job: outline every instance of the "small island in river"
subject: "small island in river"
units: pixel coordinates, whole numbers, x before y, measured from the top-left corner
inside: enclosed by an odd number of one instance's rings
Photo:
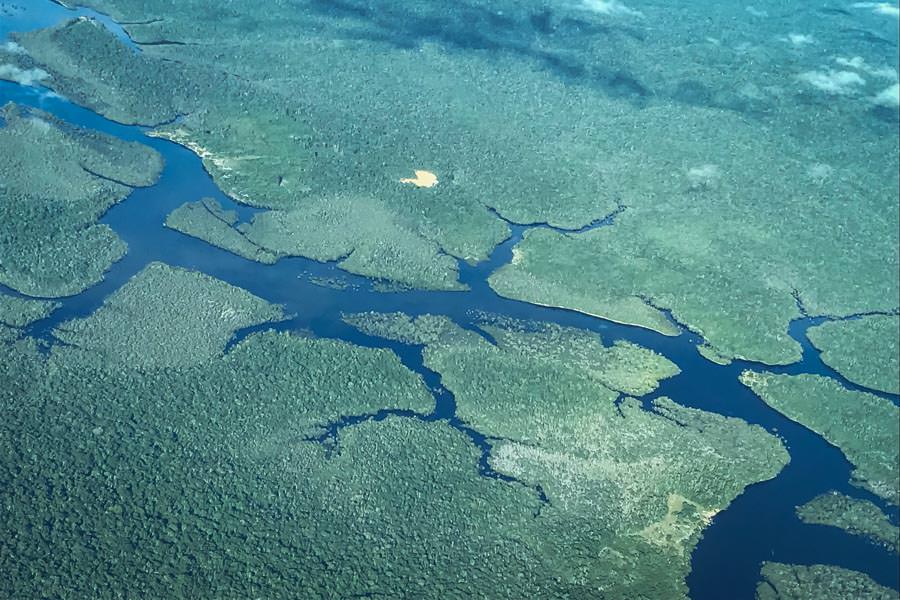
[[[900,156],[896,3],[782,7],[778,2],[490,1],[298,0],[258,3],[175,0],[0,1],[0,598],[270,598],[885,599],[897,596],[900,486]]]

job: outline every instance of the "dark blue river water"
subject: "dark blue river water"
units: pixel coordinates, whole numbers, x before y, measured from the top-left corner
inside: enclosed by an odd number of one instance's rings
[[[440,384],[440,377],[422,366],[421,348],[363,335],[340,321],[342,312],[376,311],[447,315],[463,327],[474,329],[477,310],[523,319],[546,321],[599,332],[607,344],[621,338],[654,349],[678,364],[683,373],[667,381],[650,398],[665,395],[681,404],[747,420],[781,436],[790,453],[792,461],[775,479],[752,486],[714,518],[694,553],[692,574],[687,578],[692,599],[753,598],[761,561],[831,564],[865,572],[881,584],[899,588],[897,555],[834,528],[801,524],[794,508],[831,489],[877,503],[897,522],[898,511],[871,494],[849,484],[851,467],[842,454],[819,436],[775,412],[737,381],[744,369],[765,369],[762,365],[739,362],[723,367],[703,359],[695,348],[702,340],[688,331],[673,337],[564,310],[541,307],[498,297],[485,282],[490,273],[510,260],[513,247],[527,227],[511,225],[512,236],[495,250],[490,259],[472,267],[460,261],[461,278],[472,290],[465,292],[406,291],[386,293],[373,290],[371,280],[342,272],[336,266],[299,258],[284,259],[271,266],[244,259],[164,227],[165,216],[182,204],[209,195],[247,220],[255,210],[236,205],[218,189],[194,153],[173,143],[147,136],[142,128],[117,124],[46,91],[0,81],[0,103],[11,101],[48,111],[67,122],[152,146],[164,156],[167,165],[157,185],[135,190],[128,199],[111,209],[103,218],[128,244],[128,254],[111,268],[103,282],[78,295],[63,299],[61,308],[49,318],[35,324],[28,333],[52,341],[52,329],[63,321],[88,315],[151,260],[203,272],[243,288],[271,302],[282,304],[293,317],[275,328],[310,330],[319,336],[341,339],[362,345],[392,348],[407,366],[421,374],[435,394],[437,409],[428,419],[445,419],[468,434],[484,453],[480,469],[485,476],[501,477],[486,464],[491,443],[456,419],[453,395]],[[85,10],[74,13],[46,0],[35,0],[19,13],[0,21],[0,43],[9,31],[47,26],[74,14],[96,14]],[[859,390],[824,364],[804,334],[818,319],[801,319],[791,324],[790,332],[805,348],[802,362],[770,371],[819,374],[838,379],[844,386]],[[337,278],[349,285],[341,289],[317,285],[310,278]],[[359,415],[335,424],[331,431],[347,424],[385,415]],[[123,37],[123,30],[106,18],[102,21]],[[897,403],[898,397],[880,394]]]

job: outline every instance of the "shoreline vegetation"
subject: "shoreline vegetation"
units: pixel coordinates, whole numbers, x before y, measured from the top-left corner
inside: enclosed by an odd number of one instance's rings
[[[21,69],[39,69],[48,74],[44,84],[107,115],[130,122],[179,122],[156,127],[151,132],[198,150],[215,181],[236,200],[265,209],[241,234],[264,251],[240,251],[265,263],[280,255],[339,261],[344,270],[422,289],[460,289],[456,259],[484,260],[509,230],[488,206],[514,222],[543,222],[564,227],[581,227],[624,203],[631,209],[610,225],[580,234],[530,230],[516,249],[517,260],[491,276],[491,286],[503,296],[575,310],[666,332],[663,316],[645,305],[648,299],[704,338],[706,354],[723,361],[738,358],[779,366],[800,360],[800,348],[786,333],[789,322],[801,316],[796,297],[810,314],[844,315],[898,309],[900,296],[891,274],[898,269],[897,147],[878,127],[859,128],[860,139],[850,147],[835,128],[815,128],[814,140],[790,133],[811,123],[812,116],[786,96],[762,95],[754,101],[767,107],[765,127],[748,120],[737,107],[686,101],[681,93],[635,104],[597,87],[564,85],[519,57],[504,56],[505,77],[487,78],[488,62],[476,54],[447,55],[437,46],[422,45],[416,66],[404,52],[374,41],[367,60],[376,72],[388,58],[404,65],[395,85],[360,71],[357,55],[367,44],[346,45],[334,53],[311,31],[300,42],[316,50],[277,76],[278,85],[268,84],[271,54],[283,51],[284,42],[261,42],[228,61],[185,26],[203,3],[188,3],[176,18],[144,24],[149,16],[135,3],[124,0],[96,6],[116,14],[130,13],[128,32],[146,42],[138,53],[86,18],[14,38],[24,51],[8,57]],[[342,32],[338,20],[301,13],[267,15],[264,26],[283,32],[317,22],[325,36]],[[399,183],[416,163],[434,165],[442,184],[427,189]],[[853,123],[860,118],[853,99],[836,95],[829,106],[835,123]],[[333,88],[314,95],[298,87],[301,76],[315,79],[327,66]],[[237,46],[236,32],[225,22],[205,24],[222,46]],[[244,242],[201,226],[194,234],[235,249]],[[427,132],[402,126],[387,106],[402,107],[412,122],[427,123]],[[630,53],[635,42],[618,41],[639,73],[649,73],[646,63]],[[569,132],[564,146],[547,140],[573,130],[609,132],[589,139]],[[379,98],[362,101],[353,85],[379,90]],[[862,244],[843,227],[849,221],[867,237]],[[518,131],[518,157],[509,154],[511,129]],[[555,122],[537,110],[535,102],[554,107]],[[484,174],[483,156],[502,166]],[[117,74],[98,85],[97,69]],[[579,12],[585,23],[608,19]],[[664,37],[653,42],[662,48],[674,41]],[[184,43],[152,45],[154,38]],[[521,9],[511,9],[511,19],[521,18]],[[459,137],[470,130],[488,135]],[[522,83],[504,89],[513,76]]]
[[[829,321],[810,329],[808,333],[809,340],[820,352],[823,361],[849,380],[864,387],[896,395],[900,394],[900,325],[900,316],[896,315],[866,315],[850,320]]]
[[[476,588],[483,597],[609,593],[616,596],[684,597],[691,551],[709,521],[749,484],[775,477],[789,459],[781,441],[758,426],[681,406],[660,397],[647,412],[635,398],[655,391],[659,381],[679,373],[678,367],[657,353],[623,341],[604,347],[599,337],[573,328],[492,318],[482,324],[497,346],[441,317],[364,314],[345,318],[370,334],[425,345],[425,365],[439,373],[456,400],[458,417],[470,428],[491,440],[488,464],[506,480],[479,473],[480,450],[445,420],[427,420],[436,403],[420,376],[403,366],[393,352],[289,333],[255,332],[223,354],[223,349],[237,330],[283,317],[281,310],[250,294],[205,275],[154,263],[135,276],[91,316],[61,324],[54,333],[61,342],[44,357],[28,344],[1,345],[5,400],[1,405],[6,455],[16,457],[17,472],[0,471],[13,484],[4,488],[9,522],[18,534],[0,541],[18,546],[2,551],[5,593],[12,596],[77,592],[100,584],[143,595],[282,593],[295,588],[297,572],[311,595],[381,593],[391,589],[420,589],[417,581],[428,580],[423,596],[444,597]],[[72,552],[47,560],[36,557],[49,532],[36,525],[46,519]],[[133,549],[88,581],[83,570],[110,556],[127,539]],[[344,425],[323,439],[330,422],[384,410],[406,412]],[[237,565],[267,575],[265,579],[228,576]],[[46,476],[54,492],[46,496],[27,481]],[[179,578],[186,560],[192,564],[190,581]],[[64,498],[73,512],[57,511]],[[28,450],[55,441],[39,454]],[[35,569],[48,576],[24,577]],[[8,390],[20,390],[14,404]]]
[[[816,497],[806,504],[797,508],[798,517],[804,522],[838,527],[854,535],[865,537],[874,543],[881,545],[896,554],[900,543],[900,531],[876,505],[869,501],[849,497],[835,492]]]
[[[29,296],[49,298],[75,295],[99,282],[108,268],[126,253],[126,245],[108,226],[97,222],[109,208],[126,198],[133,188],[153,185],[162,170],[162,158],[153,150],[145,146],[69,125],[42,111],[10,103],[0,109],[0,173],[2,201],[0,205],[0,283]]]
[[[442,383],[455,395],[459,419],[495,440],[490,462],[499,472],[540,485],[549,502],[539,515],[560,541],[551,542],[570,564],[583,564],[574,548],[604,546],[609,550],[583,566],[582,579],[613,597],[684,597],[691,550],[714,514],[723,509],[748,485],[775,477],[789,459],[779,439],[745,422],[682,407],[665,397],[654,400],[647,411],[636,398],[655,391],[660,381],[678,374],[681,369],[661,355],[630,343],[618,342],[607,348],[597,334],[554,325],[488,317],[477,326],[490,336],[493,343],[443,317],[428,315],[412,318],[400,313],[344,315],[344,320],[365,333],[423,346],[424,365],[440,374]]]
[[[93,18],[79,17],[45,29],[16,33],[0,49],[0,78],[57,92],[103,116],[190,149],[225,196],[258,210],[246,222],[211,198],[192,198],[166,216],[165,226],[265,266],[299,255],[375,280],[373,289],[464,291],[459,264],[486,261],[517,224],[528,224],[509,261],[487,277],[496,295],[675,336],[696,335],[701,356],[722,366],[738,359],[775,367],[799,362],[804,349],[788,328],[797,319],[832,317],[807,331],[824,364],[844,378],[745,371],[739,380],[768,406],[836,446],[854,467],[852,482],[895,508],[900,500],[898,409],[891,399],[845,388],[846,382],[897,396],[900,221],[895,70],[870,46],[885,23],[880,15],[840,10],[809,22],[751,7],[735,16],[724,6],[704,7],[704,27],[687,5],[671,11],[596,0],[539,7],[508,0],[415,3],[400,10],[389,0],[217,6],[213,19],[209,0],[77,0],[122,22],[130,39],[124,41]],[[89,596],[104,588],[143,597],[270,596],[389,596],[687,598],[692,554],[709,526],[749,486],[776,478],[790,460],[786,439],[744,420],[684,406],[658,389],[682,370],[670,359],[643,346],[578,329],[479,313],[467,330],[444,315],[361,312],[340,317],[375,346],[268,328],[290,318],[282,307],[209,275],[151,261],[87,316],[61,322],[40,341],[27,328],[100,280],[128,248],[101,217],[135,188],[154,185],[164,166],[151,148],[70,125],[48,113],[8,103],[0,116],[0,285],[30,297],[0,296],[0,490],[10,535],[0,537],[0,594],[12,597]],[[838,596],[882,600],[897,595],[867,575],[838,567],[764,562],[757,600]],[[831,492],[795,508],[801,523],[834,527],[896,555],[897,528],[874,503]],[[340,280],[317,277],[315,284],[340,289]],[[803,24],[805,34],[766,30]]]
[[[757,588],[757,600],[803,600],[811,598],[851,598],[859,600],[891,600],[896,598],[896,592],[880,585],[864,574],[839,567],[823,565],[791,565],[772,562],[767,562],[762,565],[762,581]]]
[[[830,378],[806,374],[792,376],[746,371],[741,375],[741,382],[768,404],[789,418],[809,428],[840,449],[855,468],[851,483],[869,490],[895,506],[900,502],[900,467],[896,460],[900,453],[900,433],[896,426],[900,416],[900,409],[891,401],[868,393],[849,390]]]

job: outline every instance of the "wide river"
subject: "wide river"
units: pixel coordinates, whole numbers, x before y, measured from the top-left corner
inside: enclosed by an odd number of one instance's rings
[[[804,524],[795,516],[795,508],[829,489],[876,502],[898,523],[898,511],[869,492],[849,485],[851,466],[840,452],[814,433],[774,411],[737,381],[744,369],[817,374],[838,379],[845,387],[860,389],[824,365],[806,337],[806,330],[821,319],[801,319],[791,324],[790,334],[804,346],[803,361],[786,367],[771,367],[739,361],[724,367],[703,359],[695,349],[700,339],[686,330],[675,338],[569,311],[538,306],[499,297],[487,285],[487,276],[511,259],[512,249],[527,227],[511,225],[513,233],[486,261],[474,266],[460,262],[461,280],[472,288],[467,292],[375,291],[371,280],[347,274],[333,265],[300,258],[283,259],[274,265],[263,265],[237,256],[164,227],[165,216],[185,202],[211,196],[247,221],[255,210],[235,204],[218,189],[195,154],[182,146],[146,135],[143,128],[118,124],[46,91],[0,81],[0,105],[10,101],[45,110],[70,123],[148,145],[161,153],[167,165],[159,181],[152,187],[138,189],[102,218],[129,245],[128,254],[107,273],[104,281],[78,295],[63,299],[61,308],[32,327],[29,333],[53,342],[52,329],[64,321],[90,314],[112,293],[152,260],[207,273],[284,307],[294,318],[274,326],[279,329],[299,329],[365,346],[391,347],[408,367],[422,375],[436,396],[436,410],[428,419],[446,419],[468,434],[483,450],[482,474],[499,478],[486,464],[490,443],[456,419],[453,395],[441,385],[439,376],[423,367],[420,348],[365,336],[341,321],[342,312],[380,311],[446,315],[465,328],[471,326],[479,311],[521,319],[545,321],[599,332],[607,345],[618,339],[629,340],[665,355],[682,369],[681,374],[664,382],[651,397],[667,396],[680,404],[746,420],[780,436],[790,453],[791,462],[775,479],[751,486],[726,509],[715,516],[692,556],[693,570],[687,579],[692,599],[719,600],[726,589],[733,599],[753,598],[761,561],[803,564],[830,564],[864,572],[883,585],[900,588],[895,554],[835,528]],[[50,26],[66,18],[83,15],[95,17],[128,42],[125,31],[106,16],[87,10],[70,11],[48,0],[29,0],[23,11],[0,18],[0,43],[11,32]],[[349,285],[339,287],[320,285],[323,279],[338,279]],[[334,427],[385,414],[349,417]],[[898,404],[898,397],[879,393]],[[0,292],[16,293],[0,285]]]

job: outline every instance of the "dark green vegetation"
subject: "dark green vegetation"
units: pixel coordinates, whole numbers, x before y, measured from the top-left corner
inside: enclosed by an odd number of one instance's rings
[[[757,600],[808,600],[812,599],[871,600],[896,600],[896,591],[879,585],[866,575],[858,572],[832,566],[820,565],[790,565],[772,562],[763,564],[762,571],[763,580],[759,585],[757,591]]]
[[[489,208],[516,222],[542,221],[565,227],[582,226],[624,204],[627,208],[613,226],[579,234],[534,230],[517,251],[517,261],[492,278],[497,292],[534,303],[562,306],[672,333],[659,308],[666,308],[709,342],[703,353],[717,360],[739,357],[771,363],[796,362],[800,348],[786,334],[787,323],[800,315],[795,295],[811,314],[843,315],[898,308],[898,150],[890,113],[874,108],[871,100],[888,84],[885,58],[846,37],[867,16],[835,13],[811,23],[801,12],[779,15],[783,27],[796,21],[817,40],[805,49],[772,33],[748,11],[735,20],[732,6],[704,7],[702,20],[687,7],[675,11],[602,2],[527,6],[512,2],[421,3],[401,9],[389,2],[275,2],[261,12],[251,5],[230,6],[209,20],[207,2],[157,3],[152,9],[134,0],[83,1],[122,19],[143,50],[136,53],[87,20],[16,38],[28,53],[9,58],[18,69],[43,69],[49,85],[114,118],[157,125],[183,113],[184,119],[155,131],[197,150],[222,189],[243,202],[274,209],[251,226],[247,238],[277,255],[298,254],[340,262],[348,270],[418,287],[459,289],[454,258],[479,261],[506,235],[506,226]],[[236,251],[245,243],[217,225],[218,234],[203,226],[192,233]],[[418,168],[434,171],[440,183],[429,190],[398,183]],[[864,75],[852,90],[840,89],[837,68]],[[831,47],[861,54],[837,63]]]
[[[865,164],[845,155],[850,146],[824,143],[812,148],[778,131],[766,130],[735,115],[683,110],[676,116],[660,107],[637,114],[615,115],[608,126],[622,132],[616,144],[636,150],[620,154],[624,165],[614,181],[629,209],[616,219],[616,225],[579,234],[567,234],[541,229],[530,231],[516,250],[514,261],[491,277],[491,285],[499,294],[538,303],[562,306],[656,329],[660,320],[648,305],[670,308],[676,318],[704,337],[714,354],[779,364],[800,360],[800,346],[786,334],[789,322],[802,314],[795,295],[810,314],[846,315],[873,310],[894,310],[898,305],[898,193],[896,137],[884,136],[867,139],[871,160]],[[840,164],[840,174],[821,181],[811,174],[818,163]],[[642,148],[640,137],[654,140],[652,148]],[[866,232],[862,244],[857,232]]]
[[[53,333],[64,344],[54,352],[65,355],[68,360],[82,360],[98,367],[114,368],[119,364],[141,369],[167,367],[182,367],[204,362],[222,354],[222,349],[237,330],[284,317],[281,310],[243,290],[202,274],[173,268],[160,263],[152,263],[107,299],[103,306],[88,317],[63,323]]]
[[[753,29],[717,3],[700,10],[647,5],[643,14],[618,2],[424,2],[275,0],[261,4],[204,0],[83,0],[125,22],[141,51],[127,47],[95,22],[84,19],[16,37],[18,46],[0,48],[0,77],[45,85],[116,120],[140,124],[195,151],[222,189],[239,201],[270,210],[244,224],[210,200],[187,204],[170,215],[169,226],[265,264],[299,253],[377,279],[380,290],[415,287],[458,290],[458,261],[479,262],[509,233],[504,219],[576,229],[615,211],[615,223],[584,232],[534,229],[491,283],[504,295],[592,313],[673,334],[664,310],[705,337],[704,356],[788,363],[801,357],[786,325],[802,313],[844,315],[897,308],[897,152],[894,115],[869,109],[876,82],[833,96],[811,70],[834,62],[835,33],[853,24],[829,21],[812,33],[833,47],[801,55]],[[100,589],[138,597],[422,596],[683,598],[691,551],[710,520],[748,485],[775,476],[789,458],[777,438],[745,423],[647,397],[679,367],[645,348],[565,328],[487,319],[482,325],[497,346],[441,317],[357,314],[346,319],[366,332],[424,346],[424,359],[456,396],[459,417],[493,446],[486,457],[452,422],[421,420],[435,404],[421,380],[389,352],[293,335],[257,332],[224,353],[239,329],[282,318],[282,311],[247,293],[207,277],[154,264],[111,298],[96,314],[58,327],[59,344],[45,357],[14,328],[0,328],[0,477],[2,597],[96,597]],[[747,381],[778,408],[822,432],[857,464],[859,481],[896,502],[896,472],[885,461],[898,443],[882,426],[898,416],[863,394],[841,404],[842,394],[816,382],[827,411],[794,390],[763,389],[759,378]],[[767,568],[768,591],[824,584],[818,570],[799,571],[780,589],[776,567]],[[425,189],[402,183],[417,168],[435,172],[439,184]],[[403,412],[385,419],[341,420],[385,409]],[[483,462],[514,481],[483,476]],[[104,258],[87,247],[69,256]]]
[[[455,394],[459,418],[494,439],[490,464],[500,472],[542,487],[550,503],[539,514],[548,553],[559,558],[579,580],[608,598],[666,598],[683,596],[691,551],[711,517],[729,503],[746,485],[775,476],[789,459],[778,439],[744,422],[681,407],[665,397],[654,401],[649,411],[625,394],[642,395],[653,391],[660,380],[678,373],[678,368],[660,355],[625,342],[605,347],[596,334],[549,325],[487,319],[481,327],[498,342],[496,346],[440,317],[424,316],[413,320],[405,316],[368,313],[348,316],[347,320],[366,332],[424,345],[425,365],[441,374],[443,384]]]
[[[291,40],[291,49],[259,44],[233,62],[228,47],[246,42],[246,22],[195,18],[187,5],[175,11],[189,22],[216,26],[216,44],[171,63],[162,60],[174,46],[153,46],[136,55],[103,30],[84,19],[46,32],[21,35],[16,40],[31,54],[12,57],[26,68],[44,64],[53,75],[46,84],[114,118],[131,122],[161,123],[183,112],[184,119],[154,132],[195,149],[222,188],[241,201],[278,210],[261,219],[257,240],[279,253],[303,253],[315,258],[335,260],[351,254],[343,264],[349,270],[422,287],[457,290],[455,257],[479,261],[507,234],[507,226],[487,209],[496,207],[515,220],[547,220],[575,227],[613,211],[616,202],[600,189],[598,178],[583,176],[594,171],[592,153],[565,153],[559,135],[565,130],[548,114],[535,114],[536,105],[509,123],[509,92],[495,98],[476,81],[455,93],[458,110],[448,111],[443,97],[470,67],[455,64],[441,53],[373,52],[365,46],[339,47],[324,39],[308,39],[285,33],[285,27],[298,27],[296,10],[274,11],[267,40]],[[437,172],[440,182],[434,189],[420,189],[399,182],[417,167]],[[381,98],[362,90],[388,69],[399,79]],[[525,155],[518,146],[523,124],[537,120],[525,128],[534,139]],[[479,61],[480,78],[493,77],[494,67]],[[470,110],[479,105],[492,116],[484,123]],[[272,53],[290,52],[291,61],[274,63]],[[332,82],[329,88],[309,84],[314,78]],[[559,101],[566,95],[560,85],[554,91]],[[360,93],[378,106],[360,103]],[[479,101],[469,100],[467,93],[478,94]],[[322,239],[305,239],[313,231]]]
[[[797,509],[797,514],[804,522],[838,527],[856,535],[867,537],[876,542],[885,546],[895,552],[900,542],[900,528],[892,524],[876,505],[868,501],[852,498],[835,492],[819,496]]]
[[[305,210],[287,211],[269,211],[253,218],[251,223],[238,223],[236,214],[223,210],[214,200],[208,199],[185,204],[173,212],[166,221],[167,226],[211,243],[244,257],[264,263],[274,263],[279,257],[300,255],[322,261],[339,261],[342,269],[362,275],[384,278],[411,286],[446,289],[464,289],[457,281],[457,267],[453,257],[442,255],[437,245],[426,241],[396,221],[384,206],[371,199],[361,198],[337,197],[306,202]]]
[[[14,343],[22,337],[22,329],[28,325],[47,316],[59,306],[53,302],[20,298],[0,293],[0,344]],[[33,346],[32,341],[27,341],[26,344]]]
[[[0,293],[0,324],[12,327],[21,328],[47,316],[58,307],[57,303],[49,301],[34,300],[16,297]]]
[[[417,234],[396,217],[384,203],[372,197],[339,196],[305,201],[303,210],[272,211],[256,216],[246,230],[246,237],[252,243],[281,255],[301,255],[322,261],[339,261],[342,268],[351,272],[372,277],[382,277],[392,281],[416,287],[444,289],[464,289],[457,281],[457,266],[454,258],[442,254],[439,246]],[[429,193],[429,189],[418,193]]]
[[[900,331],[900,317],[892,316],[872,315],[856,319],[827,322],[809,329],[808,334],[809,340],[822,352],[821,359],[851,381],[869,388],[896,394],[900,393]]]
[[[315,597],[406,594],[440,599],[465,593],[477,597],[682,597],[690,550],[711,516],[748,484],[775,475],[788,458],[777,439],[743,422],[704,414],[659,399],[650,413],[628,398],[617,405],[615,388],[644,393],[678,369],[659,355],[628,344],[603,348],[596,337],[576,331],[506,322],[485,324],[501,347],[474,342],[449,322],[429,318],[407,323],[407,339],[428,340],[427,357],[456,391],[468,419],[494,435],[517,435],[520,440],[496,439],[491,464],[498,470],[544,486],[549,504],[528,486],[479,474],[480,449],[446,423],[400,416],[343,427],[323,443],[313,440],[342,415],[372,414],[384,408],[430,413],[434,402],[421,380],[388,351],[364,349],[341,342],[270,332],[253,334],[223,355],[221,350],[234,327],[278,316],[278,309],[209,277],[156,264],[146,268],[91,317],[65,326],[70,344],[43,356],[28,339],[0,343],[0,504],[4,512],[0,549],[0,596],[94,598],[100,590],[141,597],[287,597],[298,592]],[[371,320],[369,330],[391,334],[397,316]],[[517,381],[527,369],[532,387],[499,392],[505,381]],[[522,405],[505,432],[498,412],[510,410],[514,401]],[[473,384],[459,383],[463,369],[475,379]],[[545,392],[562,392],[554,405]],[[176,298],[169,306],[156,298]]]
[[[340,452],[304,440],[341,415],[374,412],[385,407],[429,413],[434,403],[421,381],[386,350],[367,350],[339,342],[272,333],[254,334],[223,357],[220,353],[201,361],[172,361],[159,356],[184,347],[212,324],[207,317],[224,306],[247,309],[253,297],[209,278],[152,265],[84,326],[101,334],[106,322],[126,337],[134,334],[127,325],[138,324],[141,337],[169,336],[168,347],[142,346],[148,356],[125,355],[123,361],[84,361],[82,355],[94,349],[62,348],[44,358],[29,341],[0,343],[0,502],[3,514],[0,538],[0,596],[8,598],[87,598],[117,594],[132,597],[290,597],[302,586],[306,594],[346,596],[371,590],[390,591],[402,578],[410,590],[434,568],[439,547],[479,558],[469,577],[487,577],[507,585],[483,565],[505,565],[510,579],[523,570],[505,538],[490,538],[474,549],[475,537],[506,521],[512,531],[530,518],[538,500],[525,488],[478,477],[478,450],[446,426],[399,420],[364,425],[339,436]],[[196,300],[192,311],[182,315],[163,312],[141,288],[151,284],[171,298],[179,287]],[[418,512],[429,521],[429,534],[444,526],[444,536],[410,542],[399,557],[391,546],[401,534],[410,540]],[[476,503],[495,507],[480,526],[472,519]],[[256,306],[256,320],[276,312],[273,307]],[[418,503],[417,495],[428,490],[434,506]],[[131,320],[125,325],[114,314],[128,309]],[[473,535],[462,545],[460,533],[468,528]],[[95,346],[109,346],[109,339],[101,335]],[[205,309],[213,295],[219,304]],[[458,555],[452,564],[467,565]],[[178,329],[166,324],[175,317]]]
[[[850,462],[855,466],[853,483],[864,487],[894,504],[900,500],[900,468],[897,458],[900,453],[900,431],[897,426],[900,410],[890,401],[867,393],[848,390],[833,380],[815,375],[778,375],[746,371],[740,380],[775,409],[819,434],[842,451]]]
[[[274,263],[278,257],[248,240],[245,227],[238,223],[237,212],[224,210],[216,200],[211,198],[205,198],[199,201],[186,203],[171,213],[166,220],[166,226],[206,241],[241,256],[267,264]]]
[[[65,27],[23,34],[33,58],[19,51],[6,57],[12,64],[19,63],[27,69],[36,61],[54,64],[54,72],[41,78],[40,83],[60,92],[81,105],[90,102],[104,114],[117,121],[137,124],[136,113],[142,114],[141,123],[154,124],[170,120],[176,116],[171,98],[174,93],[194,93],[197,87],[187,90],[179,87],[180,80],[172,77],[174,68],[161,62],[148,60],[125,47],[98,22],[84,18],[78,18]],[[154,79],[168,82],[167,89],[160,89],[151,83]],[[104,67],[112,60],[121,68],[113,70]],[[80,43],[85,39],[91,39],[90,43]]]
[[[151,185],[163,167],[160,156],[148,147],[70,126],[41,111],[25,109],[11,104],[0,110],[0,152],[0,283],[32,296],[57,297],[75,294],[98,282],[107,268],[126,252],[125,245],[108,226],[96,223],[105,211],[128,195],[132,187]]]

